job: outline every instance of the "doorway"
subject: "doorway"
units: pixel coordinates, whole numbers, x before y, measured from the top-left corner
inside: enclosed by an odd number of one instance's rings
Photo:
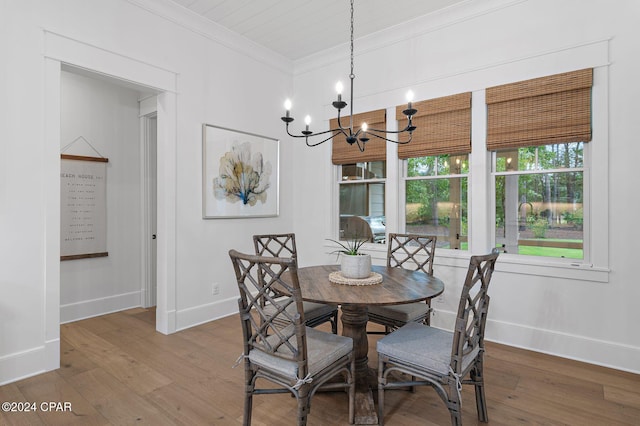
[[[61,208],[61,237],[69,249],[61,254],[76,254],[64,258],[60,266],[60,322],[65,323],[145,305],[145,286],[141,281],[145,265],[146,239],[142,231],[150,221],[145,218],[144,186],[148,180],[143,172],[146,164],[151,163],[150,171],[155,169],[155,153],[152,161],[147,160],[140,140],[141,126],[139,109],[140,99],[149,97],[149,89],[85,70],[63,65],[60,80],[61,93],[60,112],[60,152],[67,157],[84,161],[88,159],[103,160],[103,167],[94,180],[95,170],[84,164],[74,167],[82,173],[66,173],[61,190],[63,197]],[[156,150],[157,120],[148,120],[148,132],[152,153]],[[148,215],[156,211],[154,198]]]
[[[141,121],[143,152],[143,204],[143,257],[144,261],[142,306],[146,308],[154,307],[157,303],[157,111],[141,116]]]
[[[67,37],[45,30],[43,43],[45,64],[44,89],[45,127],[46,131],[44,153],[47,179],[43,189],[46,194],[60,194],[60,159],[61,136],[60,131],[61,73],[63,68],[72,67],[77,71],[84,71],[149,89],[157,95],[157,229],[162,238],[157,241],[157,255],[156,330],[164,334],[176,332],[176,260],[175,251],[176,229],[176,214],[173,201],[176,195],[176,165],[167,159],[176,158],[177,144],[177,94],[178,74],[165,68],[137,60],[130,56],[95,46],[71,37]],[[59,368],[60,362],[60,196],[46,197],[47,226],[43,238],[46,256],[45,281],[47,285],[45,294],[43,330],[45,353],[40,369],[47,371]]]

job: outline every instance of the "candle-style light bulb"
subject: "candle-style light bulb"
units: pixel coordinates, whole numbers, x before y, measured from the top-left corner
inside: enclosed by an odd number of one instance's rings
[[[414,99],[414,95],[413,91],[409,90],[406,94],[406,98],[407,102],[412,102]]]
[[[411,109],[412,107],[412,102],[414,98],[414,94],[413,91],[409,90],[406,94],[406,98],[408,105],[408,109]]]
[[[290,116],[290,112],[292,104],[291,105],[291,100],[287,98],[284,103],[285,112],[285,116],[280,118],[286,123],[288,129],[289,123],[294,122],[294,118]]]
[[[361,126],[362,131],[365,132],[366,132],[368,127],[366,122],[363,122]]]
[[[338,81],[336,84],[335,89],[337,93],[337,100],[340,101],[341,101],[341,97],[343,89],[343,85],[341,81]]]
[[[310,130],[309,129],[309,126],[311,122],[311,117],[308,115],[306,115],[304,121],[306,125],[306,131]]]

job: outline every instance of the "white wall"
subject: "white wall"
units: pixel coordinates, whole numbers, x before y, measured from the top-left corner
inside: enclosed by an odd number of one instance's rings
[[[66,154],[88,156],[102,156],[107,158],[107,228],[106,238],[108,257],[81,259],[62,262],[60,268],[60,317],[62,323],[140,305],[142,282],[141,230],[142,190],[141,154],[138,107],[139,92],[107,81],[69,72],[61,72],[61,150]]]
[[[236,311],[236,290],[227,254],[228,248],[250,251],[252,233],[296,231],[303,265],[330,261],[324,239],[330,237],[338,219],[329,144],[312,149],[286,137],[281,126],[282,100],[290,95],[299,111],[309,111],[318,123],[330,117],[334,83],[339,78],[346,82],[348,59],[346,46],[294,64],[284,59],[164,2],[147,0],[29,0],[0,2],[0,234],[0,294],[0,384],[59,366],[59,191],[52,191],[59,178],[60,119],[47,111],[59,109],[59,58],[47,54],[64,44],[77,44],[74,64],[155,87],[170,86],[176,88],[159,98],[159,179],[165,191],[159,194],[159,223],[170,235],[159,235],[159,278],[169,284],[157,301],[168,309],[162,322],[168,333]],[[590,42],[604,40],[611,65],[583,63],[607,68],[609,111],[609,222],[593,224],[609,237],[609,282],[579,280],[499,271],[493,283],[489,338],[504,342],[640,372],[640,336],[634,323],[640,292],[633,266],[638,236],[636,218],[640,203],[631,176],[639,150],[635,137],[640,132],[635,105],[640,64],[637,54],[639,3],[634,1],[576,0],[497,1],[464,2],[464,9],[453,9],[356,43],[357,112],[402,104],[406,87],[413,87],[419,100],[472,89],[474,94],[489,85],[557,72],[591,58]],[[281,216],[250,220],[201,220],[201,127],[204,122],[281,139]],[[441,255],[437,263],[438,273],[449,285],[435,321],[445,322],[451,313],[466,257]],[[487,221],[474,224],[479,251],[488,248]],[[474,211],[474,218],[488,218],[488,211]],[[220,283],[220,294],[212,295],[212,283]],[[392,205],[387,206],[387,217],[398,216]],[[155,85],[155,75],[171,76]],[[574,46],[584,46],[576,59]],[[592,60],[602,62],[598,50]],[[393,200],[393,191],[387,191],[387,200]]]
[[[170,332],[237,311],[237,292],[227,251],[231,248],[252,250],[251,235],[259,232],[292,230],[293,214],[291,151],[287,143],[281,144],[281,216],[274,218],[247,220],[205,220],[201,219],[201,128],[204,122],[277,138],[284,136],[279,120],[279,106],[292,85],[292,62],[184,12],[183,8],[160,1],[132,0],[72,0],[68,1],[30,0],[0,2],[0,85],[0,223],[2,268],[0,275],[0,384],[59,367],[59,304],[80,300],[60,289],[59,226],[59,150],[68,138],[60,122],[60,61],[158,88],[172,87],[171,92],[159,96],[158,135],[162,157],[158,177],[165,192],[159,194],[159,222],[169,232],[159,235],[159,278],[168,283],[157,301],[168,309],[161,321],[165,331]],[[213,295],[212,283],[220,284],[220,294]],[[105,148],[104,156],[119,156]],[[110,248],[110,260],[120,255]],[[117,291],[129,291],[128,283]]]
[[[418,101],[472,90],[474,99],[472,174],[470,202],[471,252],[480,253],[490,250],[492,210],[488,156],[484,147],[484,89],[494,85],[594,66],[594,152],[608,145],[608,155],[594,155],[591,198],[594,210],[590,230],[595,244],[592,265],[554,267],[553,263],[538,258],[524,263],[505,254],[501,257],[492,286],[487,339],[640,373],[640,339],[635,320],[640,293],[634,261],[640,235],[637,218],[640,203],[633,173],[640,149],[635,141],[640,125],[633,112],[639,91],[640,60],[638,54],[640,2],[628,0],[619,2],[563,0],[510,1],[497,0],[465,3],[432,16],[417,19],[411,24],[355,41],[355,113],[403,104],[403,92],[412,87]],[[332,260],[324,238],[335,237],[337,212],[335,189],[335,169],[330,163],[330,143],[315,148],[295,147],[296,228],[299,249],[308,265]],[[315,123],[322,123],[313,130],[324,130],[335,111],[330,105],[336,80],[348,81],[348,48],[340,47],[296,62],[293,100],[299,111],[310,111]],[[436,254],[435,271],[447,284],[444,296],[435,302],[435,324],[450,329],[469,254],[442,250]],[[388,231],[398,227],[396,199],[387,196]],[[393,173],[388,174],[388,194],[401,185]],[[310,221],[320,224],[321,233],[304,226]],[[385,254],[372,248],[380,263]],[[388,147],[388,155],[395,155],[394,148]]]

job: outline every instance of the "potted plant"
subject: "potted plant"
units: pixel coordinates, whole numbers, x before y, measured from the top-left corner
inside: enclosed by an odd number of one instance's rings
[[[341,247],[333,252],[340,254],[341,273],[346,278],[359,279],[368,278],[371,273],[371,258],[369,254],[359,252],[360,248],[369,240],[355,237],[344,242],[328,239]]]

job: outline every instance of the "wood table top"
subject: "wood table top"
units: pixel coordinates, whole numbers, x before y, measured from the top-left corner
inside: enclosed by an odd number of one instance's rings
[[[409,303],[425,300],[440,295],[444,290],[444,285],[442,281],[434,276],[430,276],[420,271],[411,271],[400,268],[388,268],[384,266],[372,265],[372,272],[376,272],[382,275],[383,279],[382,283],[378,284],[359,286],[332,283],[329,279],[329,274],[340,269],[340,265],[324,265],[320,266],[298,268],[298,276],[303,300],[320,303],[362,305],[389,305]]]

